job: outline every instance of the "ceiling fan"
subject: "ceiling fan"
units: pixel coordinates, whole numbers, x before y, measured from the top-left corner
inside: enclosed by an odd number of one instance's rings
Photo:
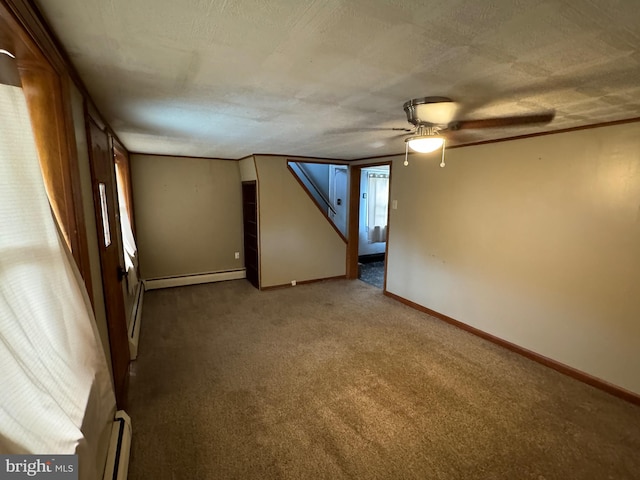
[[[408,154],[409,148],[417,152],[424,153],[432,152],[442,147],[442,160],[440,166],[444,168],[444,152],[446,139],[454,132],[461,130],[474,129],[500,128],[536,124],[545,124],[554,119],[555,112],[551,111],[535,114],[517,116],[499,117],[481,119],[459,120],[455,118],[459,105],[448,97],[432,96],[408,100],[403,106],[408,122],[412,124],[414,128],[406,129],[394,128],[390,130],[401,130],[406,131],[399,136],[408,136],[405,140],[405,165],[408,165]]]

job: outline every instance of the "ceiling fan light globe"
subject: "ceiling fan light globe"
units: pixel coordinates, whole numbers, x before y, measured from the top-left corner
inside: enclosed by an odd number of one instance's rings
[[[443,143],[443,138],[439,137],[427,136],[429,137],[416,137],[407,139],[406,141],[411,149],[417,152],[422,153],[429,153],[434,151],[442,147]]]

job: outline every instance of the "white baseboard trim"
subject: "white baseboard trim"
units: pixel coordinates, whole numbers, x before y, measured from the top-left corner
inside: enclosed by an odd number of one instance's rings
[[[137,290],[136,299],[133,305],[131,315],[131,319],[128,331],[129,347],[131,360],[135,360],[137,358],[139,338],[141,326],[143,301],[145,287],[143,282],[140,282]]]
[[[128,475],[128,471],[130,455],[130,450],[132,438],[131,418],[123,411],[121,410],[116,413],[112,428],[108,454],[103,477],[103,480],[126,480]]]
[[[173,287],[193,285],[223,281],[242,279],[246,278],[246,271],[243,267],[242,269],[191,275],[172,277],[149,279],[143,281],[145,290],[150,290]]]

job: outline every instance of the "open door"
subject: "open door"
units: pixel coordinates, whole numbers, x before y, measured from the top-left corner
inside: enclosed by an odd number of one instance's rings
[[[119,409],[125,409],[128,386],[128,368],[130,359],[125,308],[122,282],[126,274],[121,247],[122,239],[118,214],[118,205],[114,162],[111,153],[108,134],[99,127],[92,118],[88,117],[88,134],[92,181],[102,277],[106,307],[108,332],[111,354],[116,400]]]

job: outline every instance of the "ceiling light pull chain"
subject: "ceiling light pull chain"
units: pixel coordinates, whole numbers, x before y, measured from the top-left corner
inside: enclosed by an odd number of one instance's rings
[[[408,143],[405,142],[405,155],[404,166],[408,166],[408,151],[409,147]]]
[[[446,141],[447,140],[443,139],[442,151],[442,155],[441,160],[440,167],[444,168],[445,166],[445,151]]]

